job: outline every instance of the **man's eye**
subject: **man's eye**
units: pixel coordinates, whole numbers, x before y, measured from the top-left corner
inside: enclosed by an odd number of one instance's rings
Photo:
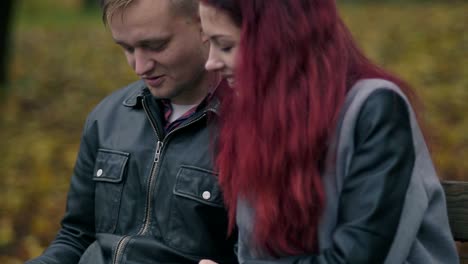
[[[150,45],[146,46],[147,49],[153,51],[157,52],[160,51],[164,50],[166,48],[167,44],[167,42],[165,43],[154,45]]]
[[[133,53],[134,52],[134,48],[133,47],[125,46],[121,46],[125,52],[129,53]]]

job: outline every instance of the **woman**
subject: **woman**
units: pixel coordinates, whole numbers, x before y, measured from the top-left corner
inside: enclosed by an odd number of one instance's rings
[[[241,263],[459,263],[450,232],[442,189],[438,181],[413,112],[406,98],[411,92],[405,83],[369,61],[356,46],[348,30],[338,15],[335,1],[315,0],[200,0],[200,14],[203,30],[211,44],[210,55],[206,65],[207,70],[220,72],[232,87],[222,95],[222,117],[217,148],[217,164],[220,174],[219,178],[229,212],[231,231],[236,224],[239,232],[238,257]]]

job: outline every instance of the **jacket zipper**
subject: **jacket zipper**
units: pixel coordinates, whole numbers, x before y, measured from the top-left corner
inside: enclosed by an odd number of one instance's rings
[[[158,167],[161,154],[166,142],[170,137],[173,133],[190,125],[200,120],[206,116],[206,111],[204,113],[187,123],[173,130],[168,133],[163,141],[158,140],[156,150],[150,181],[148,188],[147,205],[145,215],[144,224],[138,233],[138,235],[144,235],[147,231],[151,222],[150,216],[151,209],[152,191],[156,188],[152,188],[153,182],[156,177]],[[156,131],[154,123],[150,117],[150,122],[155,130]]]
[[[158,165],[164,145],[165,140],[161,141],[158,131],[154,123],[148,110],[144,99],[143,102],[143,108],[148,118],[157,138],[157,142],[154,160],[151,171],[147,192],[146,207],[145,212],[144,223],[142,227],[136,235],[142,235],[146,233],[150,225],[151,200],[153,187],[151,188],[156,177]],[[117,264],[120,262],[118,260],[123,254],[124,249],[130,239],[130,236],[124,236],[118,243],[115,253],[113,264]],[[199,121],[206,116],[206,111],[212,111],[216,113],[216,111],[212,108],[205,110],[203,114],[189,122],[175,129],[167,134],[165,138],[166,139],[175,132],[192,124]]]
[[[156,177],[157,171],[158,166],[163,146],[164,148],[164,143],[159,139],[161,138],[159,134],[156,126],[154,121],[151,116],[147,107],[148,107],[143,99],[143,107],[146,114],[156,136],[157,140],[155,154],[148,185],[147,192],[146,203],[145,214],[143,227],[139,230],[138,235],[142,235],[142,234],[146,233],[149,226],[150,219],[152,191],[155,188],[151,188]]]
[[[155,154],[155,156],[152,168],[148,185],[147,193],[146,206],[144,221],[144,223],[142,227],[138,233],[138,235],[142,235],[147,232],[148,227],[149,227],[151,211],[152,190],[153,190],[152,186],[155,179],[158,166],[162,149],[164,145],[164,143],[163,142],[158,140],[157,143]]]
[[[116,252],[114,256],[113,262],[111,263],[116,264],[118,263],[118,259],[123,255],[123,252],[124,248],[130,239],[130,237],[128,236],[124,236],[118,243],[116,250]]]
[[[137,234],[137,235],[141,235],[145,233],[149,225],[151,202],[152,193],[151,190],[155,188],[151,188],[156,174],[156,169],[159,162],[161,152],[164,145],[162,141],[160,141],[160,137],[157,129],[150,115],[146,105],[145,100],[142,100],[143,108],[149,120],[157,139],[157,143],[156,148],[154,160],[151,171],[147,191],[146,206],[145,211],[144,224]],[[113,264],[118,264],[119,262],[118,260],[123,254],[125,247],[130,239],[130,236],[124,236],[118,243],[115,253]]]

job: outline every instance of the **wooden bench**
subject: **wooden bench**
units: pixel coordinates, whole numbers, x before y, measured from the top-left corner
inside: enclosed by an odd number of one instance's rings
[[[445,191],[448,211],[449,220],[451,228],[452,233],[455,241],[462,242],[468,242],[468,182],[454,181],[442,181],[442,184]],[[468,263],[468,255],[462,252],[460,255],[461,263]]]

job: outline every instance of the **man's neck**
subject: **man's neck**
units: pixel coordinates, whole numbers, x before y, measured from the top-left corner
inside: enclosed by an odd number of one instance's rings
[[[211,72],[206,72],[196,84],[197,88],[193,90],[190,94],[186,94],[183,98],[174,98],[170,99],[172,104],[183,105],[195,105],[201,103],[208,94],[213,93],[221,81],[221,77],[217,73]]]
[[[199,104],[187,105],[180,105],[172,103],[171,104],[172,109],[172,113],[170,116],[168,121],[171,123],[176,120],[190,110],[198,105]]]

